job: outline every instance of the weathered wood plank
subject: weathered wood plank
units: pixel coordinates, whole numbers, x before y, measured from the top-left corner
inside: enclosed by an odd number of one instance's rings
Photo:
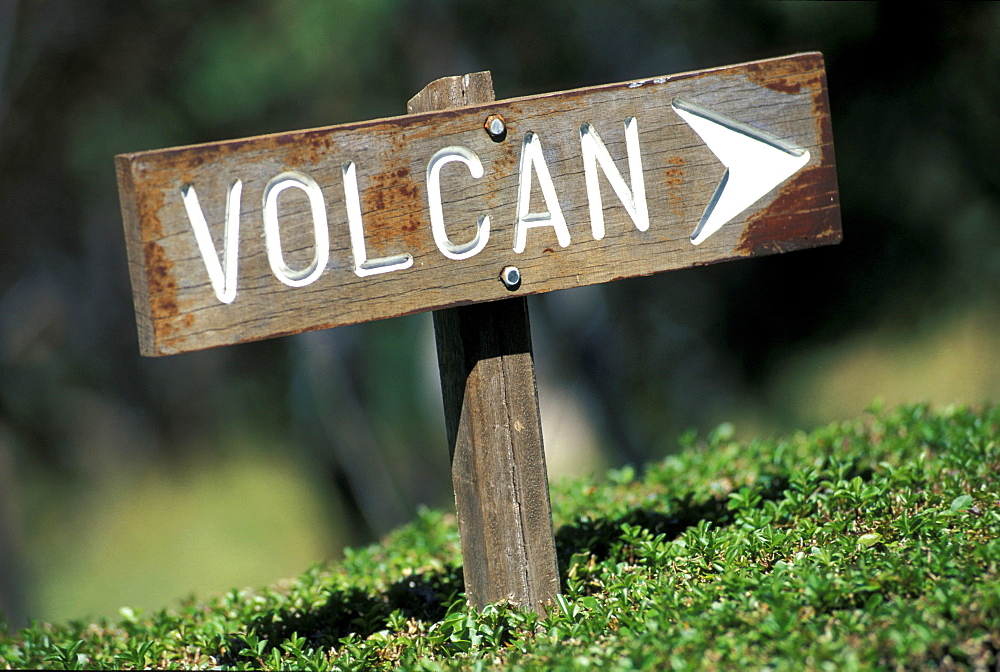
[[[737,258],[836,243],[841,237],[833,146],[822,55],[805,54],[658,78],[468,106],[462,108],[232,141],[123,155],[117,161],[142,351],[154,356],[509,297],[513,292],[497,279],[503,267],[518,266],[523,280],[513,293],[526,295]],[[809,151],[807,164],[699,245],[690,238],[727,169],[672,105],[680,98]],[[607,235],[594,238],[581,149],[581,125],[592,124],[626,182],[631,186],[624,125],[629,116],[636,119],[650,227],[640,232],[601,170],[598,175]],[[521,161],[528,133],[537,136],[571,243],[563,247],[551,225],[527,229],[525,250],[514,252]],[[445,258],[431,231],[427,165],[438,150],[458,146],[475,153],[484,169],[480,179],[456,161],[441,168],[442,214],[447,237],[457,245],[473,241],[481,215],[490,216],[489,239],[482,251],[462,260]],[[328,252],[317,253],[317,228],[306,190],[292,187],[280,193],[277,232],[266,235],[263,215],[265,189],[276,176],[290,171],[316,181],[328,239]],[[225,282],[211,283],[207,259],[214,253],[219,277],[229,279],[223,244],[228,195],[235,180],[241,181],[236,298],[229,303],[220,301]],[[344,165],[353,163],[366,259],[411,255],[409,267],[362,277],[355,271],[361,247],[352,247],[348,214],[352,191]],[[193,186],[213,243],[200,249],[182,195]],[[275,248],[289,278],[323,260],[316,279],[301,286],[288,286],[272,270]],[[530,173],[529,213],[549,210],[536,171]],[[507,124],[503,141],[495,141],[483,127],[489,115],[501,115]]]
[[[550,503],[525,298],[518,298],[435,311],[435,321],[448,439],[452,455],[452,474],[461,542],[466,590],[469,602],[477,607],[504,599],[540,611],[559,591]]]
[[[516,297],[503,300],[434,311],[434,321],[458,523],[460,532],[467,599],[476,607],[503,600],[544,613],[545,606],[560,591],[526,298]],[[411,99],[407,109],[412,113],[492,101],[494,95],[490,73],[481,72],[436,80]]]

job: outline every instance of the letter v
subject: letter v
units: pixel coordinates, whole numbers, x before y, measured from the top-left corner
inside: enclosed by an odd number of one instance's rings
[[[242,185],[241,180],[236,180],[230,187],[226,207],[225,226],[223,242],[223,263],[221,263],[205,217],[192,184],[182,187],[183,201],[195,235],[196,240],[213,288],[217,297],[222,303],[229,304],[235,300],[237,289],[237,272],[239,248],[239,233]]]

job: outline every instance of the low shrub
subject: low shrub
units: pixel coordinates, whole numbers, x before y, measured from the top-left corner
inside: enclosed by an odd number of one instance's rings
[[[12,635],[0,634],[0,660],[8,668],[420,669],[714,669],[998,669],[1000,655],[1000,409],[951,408],[940,412],[914,405],[778,440],[732,441],[732,429],[724,425],[703,439],[686,434],[681,452],[639,471],[627,466],[598,481],[577,481],[554,486],[552,496],[563,593],[542,617],[498,603],[477,613],[465,605],[455,518],[429,510],[376,546],[350,552],[335,566],[315,566],[299,577],[259,591],[234,591],[205,603],[189,600],[177,608],[144,615],[123,609],[119,621],[35,624]]]

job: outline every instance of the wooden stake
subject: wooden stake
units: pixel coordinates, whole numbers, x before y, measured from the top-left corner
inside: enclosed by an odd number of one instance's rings
[[[502,599],[543,614],[547,603],[560,591],[526,299],[516,297],[504,300],[434,311],[434,322],[464,568],[464,577],[468,601],[477,608]],[[410,114],[492,102],[495,98],[489,71],[435,80],[408,102]]]

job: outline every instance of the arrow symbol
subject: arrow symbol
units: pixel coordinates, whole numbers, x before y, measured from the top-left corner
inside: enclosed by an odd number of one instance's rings
[[[691,243],[698,245],[769,192],[801,169],[810,159],[809,151],[757,128],[744,124],[704,107],[677,97],[671,107],[702,139],[727,168],[691,237]]]

